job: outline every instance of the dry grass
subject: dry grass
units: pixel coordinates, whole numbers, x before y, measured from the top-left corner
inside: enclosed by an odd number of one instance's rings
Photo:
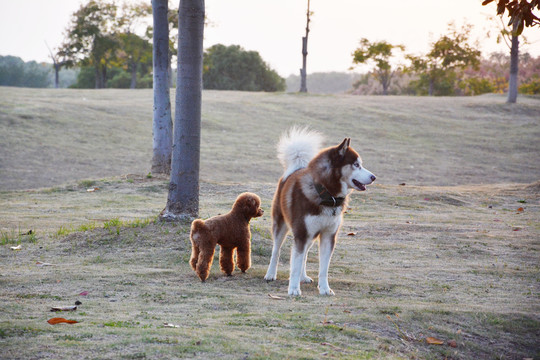
[[[253,266],[246,274],[223,277],[215,264],[209,280],[202,285],[187,264],[190,255],[189,224],[157,224],[151,221],[165,205],[167,179],[146,176],[150,157],[150,93],[145,91],[61,91],[0,88],[0,128],[10,145],[0,144],[0,234],[0,344],[3,358],[260,358],[343,359],[382,358],[490,358],[517,359],[538,357],[540,281],[540,196],[538,146],[540,104],[537,99],[523,99],[515,108],[501,103],[505,100],[495,96],[447,99],[278,95],[207,91],[204,100],[201,217],[225,212],[240,191],[258,192],[268,210],[280,169],[272,149],[281,131],[291,123],[312,124],[334,143],[349,135],[380,183],[365,193],[353,195],[328,277],[336,297],[320,297],[315,285],[303,285],[303,298],[287,298],[287,266],[290,244],[285,247],[276,283],[262,281],[271,252],[270,216],[252,220]],[[77,299],[83,303],[75,313],[49,313],[49,306],[73,304]],[[51,326],[45,321],[57,316],[78,320],[79,324]],[[312,249],[307,272],[317,278],[317,248]],[[444,345],[427,345],[426,337],[444,339]],[[79,120],[82,114],[93,121],[88,127]],[[163,328],[164,322],[176,324],[179,328]],[[50,263],[54,266],[37,266],[36,262]],[[22,251],[9,250],[20,243]],[[458,347],[447,345],[453,339]]]

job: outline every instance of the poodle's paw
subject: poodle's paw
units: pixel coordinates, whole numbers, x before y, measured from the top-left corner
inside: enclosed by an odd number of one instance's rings
[[[334,296],[335,294],[333,290],[327,286],[326,287],[318,286],[320,295],[330,296]]]
[[[301,296],[302,294],[300,287],[289,287],[288,291],[288,295],[291,296]]]
[[[301,283],[305,283],[308,284],[313,282],[313,279],[306,275],[307,276],[303,276],[301,280]]]

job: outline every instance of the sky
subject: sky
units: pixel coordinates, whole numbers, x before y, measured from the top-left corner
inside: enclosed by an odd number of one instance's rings
[[[372,41],[384,40],[393,44],[405,45],[407,53],[424,54],[429,50],[430,43],[437,40],[446,30],[451,20],[460,26],[465,22],[475,25],[470,38],[480,41],[480,48],[485,56],[493,51],[510,52],[505,44],[496,42],[497,23],[487,17],[495,14],[495,5],[482,6],[480,0],[311,0],[312,15],[308,43],[307,73],[335,71],[347,72],[353,64],[351,54],[358,47],[360,38],[366,38]],[[205,29],[204,47],[208,48],[214,44],[241,45],[244,49],[258,51],[266,62],[283,77],[298,73],[302,63],[301,38],[305,35],[307,0],[206,0],[206,13],[209,24]],[[25,61],[51,62],[46,44],[53,50],[61,44],[72,14],[87,0],[0,0],[0,55],[11,55],[20,57]],[[524,33],[530,44],[521,46],[521,51],[527,51],[534,56],[540,56],[540,27],[525,29]],[[357,67],[355,71],[365,71],[367,68]]]

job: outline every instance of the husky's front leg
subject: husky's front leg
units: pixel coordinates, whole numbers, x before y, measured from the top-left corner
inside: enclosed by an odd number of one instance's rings
[[[328,278],[328,273],[330,262],[333,252],[335,245],[337,232],[330,235],[328,234],[321,234],[319,246],[319,279],[318,286],[320,295],[335,295],[334,291],[329,287]]]

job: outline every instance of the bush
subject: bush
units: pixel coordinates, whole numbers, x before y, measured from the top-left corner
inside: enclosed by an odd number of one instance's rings
[[[237,45],[225,46],[220,43],[211,47],[205,51],[203,59],[203,85],[205,89],[232,90],[257,91],[284,91],[286,86],[285,79],[282,78],[263,61],[258,52],[252,51],[246,51],[241,47]]]
[[[519,92],[523,94],[533,95],[536,94],[540,94],[540,77],[536,74],[533,78],[526,83],[522,84],[519,88]]]

